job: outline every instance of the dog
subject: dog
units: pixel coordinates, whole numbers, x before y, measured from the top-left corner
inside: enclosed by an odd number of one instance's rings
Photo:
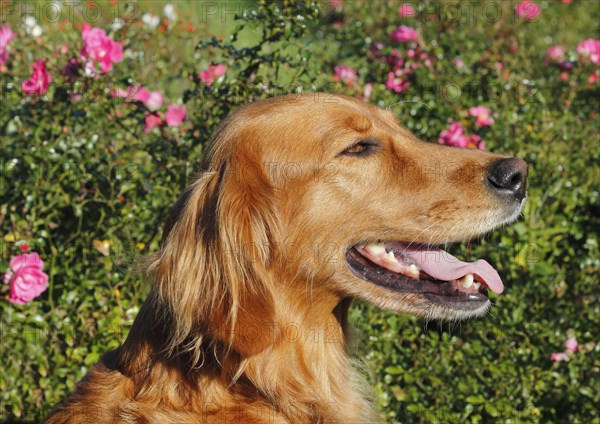
[[[470,239],[517,219],[526,197],[527,164],[522,160],[471,149],[461,149],[422,142],[397,123],[392,113],[347,96],[315,93],[272,98],[243,106],[224,121],[210,140],[199,175],[174,204],[165,224],[160,251],[144,260],[144,271],[152,286],[124,344],[117,350],[106,354],[77,386],[73,393],[50,414],[45,423],[364,423],[380,421],[369,400],[367,384],[349,359],[347,313],[353,299],[362,299],[382,308],[437,319],[459,320],[482,315],[490,308],[488,289],[499,294],[504,286],[496,270],[486,261],[462,262],[436,246]]]

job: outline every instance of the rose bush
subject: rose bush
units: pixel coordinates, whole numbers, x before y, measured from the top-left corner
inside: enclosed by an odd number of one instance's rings
[[[569,2],[468,2],[468,7],[435,2],[252,2],[204,8],[193,2],[141,2],[133,9],[122,9],[121,2],[99,2],[100,17],[87,23],[81,6],[63,20],[20,15],[25,8],[10,8],[0,23],[0,271],[4,272],[0,295],[2,350],[0,366],[0,420],[38,422],[51,405],[62,399],[104,352],[121,344],[147,292],[147,284],[131,269],[140,256],[157,251],[166,211],[186,185],[202,157],[204,144],[225,116],[247,101],[303,91],[332,91],[356,96],[392,111],[404,125],[422,139],[463,148],[481,148],[521,157],[531,163],[528,202],[520,221],[473,242],[453,246],[454,253],[466,259],[485,257],[495,264],[508,286],[487,317],[463,324],[436,324],[358,304],[350,312],[357,339],[353,351],[372,375],[377,407],[385,422],[596,422],[600,420],[598,383],[600,303],[598,297],[600,207],[598,189],[600,78],[597,25],[600,9],[595,3],[576,0]]]

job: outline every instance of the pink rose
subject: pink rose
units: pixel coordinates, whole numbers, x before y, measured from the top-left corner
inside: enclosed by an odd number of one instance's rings
[[[201,72],[200,77],[201,81],[207,85],[211,86],[216,79],[224,74],[227,70],[227,66],[222,64],[214,65],[209,66],[207,70]]]
[[[567,349],[573,352],[576,352],[578,347],[578,343],[575,337],[571,337],[566,340],[565,345],[566,349]]]
[[[10,284],[9,302],[14,303],[23,304],[32,300],[47,289],[48,275],[43,272],[44,263],[38,255],[38,253],[26,253],[13,257],[10,262],[10,268],[5,274],[3,279],[5,284]]]
[[[548,48],[546,52],[546,58],[551,60],[552,61],[557,62],[561,62],[564,60],[565,50],[562,46],[558,45],[556,45]]]
[[[482,140],[479,135],[473,134],[472,134],[468,136],[467,141],[467,147],[470,148],[476,148],[482,150],[486,149],[485,148],[485,141]]]
[[[536,18],[540,15],[541,9],[539,5],[535,2],[530,0],[524,0],[515,6],[515,12],[517,16],[524,19],[528,21],[532,20]]]
[[[449,128],[445,130],[440,133],[439,142],[440,144],[445,145],[456,147],[463,147],[463,148],[468,146],[469,140],[465,134],[464,129],[461,124],[455,121],[451,121]]]
[[[382,59],[383,59],[395,70],[401,69],[404,65],[405,64],[405,60],[397,49],[393,49],[388,56],[383,56]]]
[[[163,122],[161,118],[155,114],[150,114],[145,117],[145,127],[144,129],[145,133],[149,133],[152,129],[158,126],[162,125]]]
[[[179,126],[183,121],[186,117],[186,111],[184,107],[176,104],[172,104],[167,107],[168,111],[165,114],[165,120],[168,126]]]
[[[399,9],[398,14],[400,17],[408,17],[415,16],[416,12],[415,9],[412,4],[406,3],[405,3],[401,5]]]
[[[128,101],[138,101],[143,103],[147,102],[151,92],[140,84],[136,82],[133,86],[130,86],[124,89],[119,87],[109,95],[113,97],[119,97],[124,98]]]
[[[32,64],[33,72],[32,76],[27,80],[22,82],[22,89],[26,95],[40,95],[46,93],[48,89],[48,87],[52,80],[51,76],[48,71],[45,64],[45,59],[39,59]]]
[[[339,66],[335,66],[334,69],[335,72],[332,78],[336,81],[342,81],[346,83],[350,86],[352,86],[357,75],[357,70],[356,70],[344,65]]]
[[[140,85],[141,84],[137,84],[134,86],[130,88],[132,88],[131,93],[132,94],[130,98],[133,101],[138,101],[142,103],[144,103],[149,100],[150,95],[150,91],[146,88]]]
[[[9,24],[5,24],[0,27],[0,67],[8,60],[8,52],[7,48],[11,40],[15,38],[16,34],[12,32],[11,28]]]
[[[553,361],[568,361],[569,358],[568,357],[565,353],[553,353],[550,355],[550,359]]]
[[[470,115],[477,118],[476,121],[476,125],[480,127],[487,126],[492,126],[492,121],[490,117],[490,110],[483,106],[478,106],[476,107],[472,107],[468,110]]]
[[[147,99],[144,102],[145,106],[149,109],[153,111],[157,110],[158,109],[163,105],[164,99],[161,93],[157,91],[156,91],[149,92]]]
[[[100,63],[100,72],[105,73],[111,71],[113,63],[120,62],[123,58],[122,45],[106,35],[105,29],[97,28],[91,28],[89,24],[84,23],[82,32],[82,36],[84,43],[84,47],[81,53],[83,57],[88,58],[88,65],[94,69],[94,62]]]
[[[390,90],[399,93],[404,91],[408,88],[409,84],[408,79],[404,78],[404,74],[400,69],[395,72],[388,72],[388,78],[386,82],[386,87]]]
[[[133,86],[129,86],[126,88],[117,87],[117,89],[109,94],[113,97],[119,97],[124,98],[128,101],[135,100],[141,101],[143,102],[147,97],[143,99],[139,98],[145,95],[140,93],[143,89],[146,94],[146,97],[149,92],[140,84],[136,82]]]
[[[127,99],[127,101],[138,101],[144,104],[149,110],[154,111],[160,108],[164,102],[164,98],[160,92],[156,91],[151,91],[137,83],[132,86],[130,86],[125,89],[117,88],[111,95],[114,97],[122,97]]]
[[[417,32],[414,28],[407,26],[402,25],[395,30],[390,36],[390,40],[394,42],[397,41],[403,42],[407,42],[411,41],[418,42],[419,40],[419,36]]]
[[[577,52],[583,60],[581,61],[586,61],[589,59],[593,63],[600,66],[600,40],[590,39],[586,39],[577,46]]]

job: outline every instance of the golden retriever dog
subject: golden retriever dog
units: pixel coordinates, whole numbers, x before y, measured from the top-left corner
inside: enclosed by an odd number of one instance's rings
[[[54,409],[45,422],[54,423],[374,423],[380,421],[370,402],[367,386],[348,354],[347,312],[353,299],[362,299],[380,307],[430,318],[457,320],[482,315],[490,308],[488,290],[501,293],[504,285],[494,268],[483,259],[467,264],[436,246],[477,237],[518,217],[526,195],[526,162],[477,150],[455,148],[422,142],[397,123],[391,113],[347,96],[316,93],[281,97],[249,104],[226,118],[209,143],[200,173],[174,205],[166,222],[160,251],[147,259],[144,268],[152,289],[122,347],[105,355],[65,401]]]

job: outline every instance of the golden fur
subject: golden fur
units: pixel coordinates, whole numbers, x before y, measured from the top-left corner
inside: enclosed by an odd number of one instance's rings
[[[244,106],[225,121],[210,141],[201,172],[172,208],[165,226],[161,250],[147,259],[146,270],[153,287],[122,347],[107,354],[78,385],[74,393],[54,410],[45,423],[358,423],[379,422],[369,401],[367,386],[347,355],[347,311],[353,298],[363,299],[381,307],[431,317],[456,319],[471,316],[430,304],[418,294],[395,292],[357,278],[349,270],[343,255],[348,247],[360,242],[384,239],[442,243],[474,237],[514,218],[515,214],[480,183],[490,163],[501,157],[490,153],[423,143],[397,124],[392,114],[348,97],[317,93],[277,98]],[[378,139],[383,149],[365,159],[338,155],[356,139]]]

